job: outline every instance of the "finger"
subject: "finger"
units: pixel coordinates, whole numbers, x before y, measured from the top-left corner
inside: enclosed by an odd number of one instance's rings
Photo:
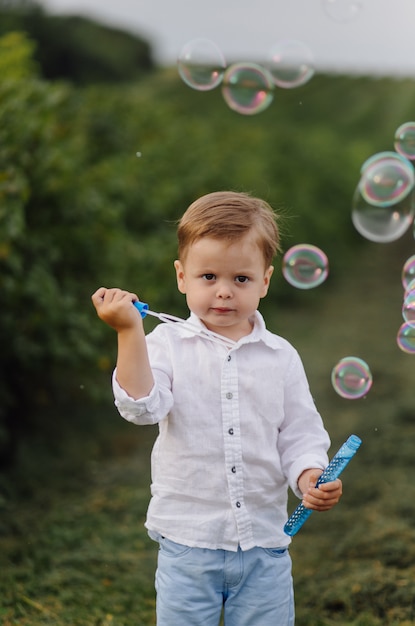
[[[104,287],[100,287],[91,295],[91,299],[94,301],[101,300],[105,294],[105,292],[108,290]]]
[[[332,508],[338,503],[338,499],[322,500],[318,500],[312,501],[308,499],[303,499],[303,503],[306,508],[318,511],[326,511]]]
[[[111,303],[119,290],[119,289],[100,287],[92,296],[93,301],[101,304],[105,301],[107,303]]]
[[[319,487],[320,490],[327,493],[331,492],[335,492],[340,491],[338,492],[342,493],[342,481],[339,479],[334,480],[336,481],[331,481],[326,483],[322,483]]]
[[[103,302],[105,294],[107,290],[106,288],[102,287],[98,289],[92,294],[91,299],[94,306],[97,310],[99,309]]]
[[[324,491],[320,489],[315,489],[306,494],[306,497],[314,501],[327,501],[339,499],[341,493],[339,489],[327,491]]]
[[[304,505],[310,508],[330,508],[340,500],[341,494],[340,490],[327,491],[323,491],[320,489],[312,489],[306,494],[304,494],[303,501]]]
[[[322,472],[320,471],[322,470],[317,470],[313,472],[312,472],[309,477],[309,486],[310,488],[314,488]]]
[[[125,290],[117,289],[108,290],[108,294],[105,295],[106,298],[109,297],[109,302],[114,303],[123,303],[125,300],[132,304],[136,300],[138,300],[138,296],[135,294]]]
[[[119,301],[122,297],[123,292],[119,289],[117,288],[113,288],[108,290],[105,294],[104,299],[108,304]]]

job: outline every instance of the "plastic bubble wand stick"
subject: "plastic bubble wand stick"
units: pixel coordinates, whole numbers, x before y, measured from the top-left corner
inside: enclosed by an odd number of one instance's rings
[[[148,315],[158,318],[161,321],[167,323],[180,324],[183,328],[188,329],[213,342],[219,343],[220,345],[230,347],[234,346],[236,342],[226,337],[209,330],[200,327],[184,319],[168,314],[155,312],[150,310],[147,303],[139,301],[134,301],[133,304],[140,314],[143,319]]]
[[[346,442],[344,442],[327,466],[326,468],[317,480],[316,487],[323,483],[332,481],[338,478],[341,473],[358,450],[362,442],[358,436],[354,435],[350,435]],[[304,523],[312,513],[312,509],[306,508],[301,502],[289,518],[284,527],[284,532],[288,535],[293,536],[298,532]]]

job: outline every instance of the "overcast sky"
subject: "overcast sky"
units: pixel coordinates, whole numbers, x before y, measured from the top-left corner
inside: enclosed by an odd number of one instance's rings
[[[129,30],[142,36],[150,42],[156,62],[163,64],[174,64],[183,46],[192,39],[200,37],[208,38],[216,43],[229,61],[259,61],[267,59],[271,46],[284,39],[296,39],[306,44],[311,49],[317,68],[343,72],[354,72],[365,74],[415,76],[415,0],[39,0],[49,13],[86,15],[107,24]]]

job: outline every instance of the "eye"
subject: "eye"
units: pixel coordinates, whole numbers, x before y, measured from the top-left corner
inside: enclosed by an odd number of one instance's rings
[[[205,274],[204,273],[203,278],[208,281],[213,281],[215,279],[215,275],[213,274]]]
[[[235,279],[236,282],[241,284],[246,283],[250,280],[249,279],[247,276],[237,276]]]

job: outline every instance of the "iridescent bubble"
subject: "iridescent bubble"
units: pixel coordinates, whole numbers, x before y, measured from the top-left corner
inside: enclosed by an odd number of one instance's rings
[[[404,321],[410,324],[411,326],[415,326],[415,291],[411,291],[405,296],[402,308],[402,314]]]
[[[415,122],[407,122],[398,127],[395,133],[394,146],[396,151],[408,159],[413,160],[415,159]]]
[[[282,262],[282,272],[285,279],[293,286],[300,289],[310,289],[318,286],[325,281],[328,275],[328,259],[324,252],[316,246],[309,244],[299,244],[292,247],[284,254]]]
[[[415,254],[406,260],[403,266],[401,275],[403,288],[407,289],[411,281],[415,280]]]
[[[399,348],[404,352],[411,354],[415,354],[415,326],[407,322],[404,322],[398,331],[396,340]]]
[[[405,288],[404,299],[411,291],[415,291],[415,278],[414,278],[412,279],[411,279]]]
[[[225,59],[221,51],[215,43],[207,39],[200,38],[191,41],[186,44],[181,51],[178,60],[178,72],[184,82],[192,88],[201,91],[206,91],[211,90],[218,86],[222,81],[226,66]]]
[[[353,197],[352,206],[352,221],[357,231],[368,240],[380,243],[385,243],[397,240],[407,231],[413,221],[414,213],[414,197],[413,193],[409,194],[406,198],[397,204],[390,206],[375,206],[367,202],[361,194],[358,186]]]
[[[264,111],[272,103],[274,86],[271,76],[267,69],[259,65],[252,63],[237,63],[228,67],[224,75],[222,89],[223,96],[226,102],[231,109],[241,114],[248,115],[253,115]]]
[[[336,364],[331,373],[331,380],[334,390],[342,397],[348,399],[357,399],[366,395],[369,391],[372,385],[373,379],[369,366],[365,361],[357,357],[351,356],[342,359]]]
[[[334,20],[340,22],[347,22],[356,18],[360,12],[363,6],[362,0],[322,0],[323,8],[327,15]]]
[[[390,206],[399,202],[405,198],[413,189],[415,182],[415,178],[414,169],[410,161],[401,155],[394,152],[382,152],[374,155],[364,162],[361,168],[361,178],[359,182],[360,193],[367,202],[375,206]]]
[[[270,55],[270,59],[268,67],[274,82],[277,86],[284,88],[294,88],[302,85],[309,81],[314,74],[313,60],[311,52],[307,46],[302,42],[294,40],[284,40],[277,43],[271,48]]]

